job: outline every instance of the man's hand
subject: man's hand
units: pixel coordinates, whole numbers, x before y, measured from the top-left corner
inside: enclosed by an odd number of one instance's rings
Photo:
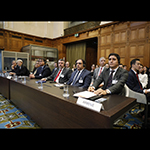
[[[46,81],[46,78],[42,78],[41,81]]]
[[[146,89],[144,91],[145,94],[149,93],[149,91],[150,90]]]
[[[94,94],[101,95],[99,96],[103,95],[107,95],[107,94],[106,90],[102,90],[100,87],[98,90],[94,91]]]
[[[35,78],[36,77],[32,74],[31,73],[29,77],[31,78]]]
[[[13,72],[9,72],[9,75],[15,75],[17,74]]]
[[[89,92],[94,92],[94,87],[90,86],[88,89]]]

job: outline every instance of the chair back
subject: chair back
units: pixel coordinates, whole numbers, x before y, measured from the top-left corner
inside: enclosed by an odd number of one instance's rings
[[[140,103],[147,104],[147,100],[145,95],[141,93],[136,92],[130,89],[129,88],[126,84],[124,85],[125,91],[125,96],[127,97],[136,98],[138,103]]]

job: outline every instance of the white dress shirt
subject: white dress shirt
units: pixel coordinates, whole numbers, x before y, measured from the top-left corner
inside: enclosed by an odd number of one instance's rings
[[[148,83],[148,75],[147,74],[143,74],[139,73],[138,76],[143,88],[147,88],[146,87]]]

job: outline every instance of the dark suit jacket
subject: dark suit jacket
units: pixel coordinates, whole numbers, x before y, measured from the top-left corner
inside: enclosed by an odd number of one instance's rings
[[[27,66],[23,66],[22,64],[21,69],[19,69],[21,68],[17,65],[16,69],[12,72],[15,72],[17,76],[29,76],[30,72],[29,71],[26,67]]]
[[[72,70],[70,69],[64,68],[61,74],[59,79],[59,83],[64,83],[68,81],[71,76],[72,72]],[[53,74],[46,79],[49,80],[54,81],[54,80],[57,75],[59,71],[59,68],[58,68],[52,73]]]
[[[41,67],[39,67],[35,75],[36,80],[37,79],[41,79],[45,77],[49,77],[47,76],[51,75],[51,69],[47,66],[45,65],[42,71],[41,72]]]
[[[132,69],[131,69],[128,74],[129,74],[128,79],[126,83],[128,87],[132,90],[136,92],[143,93],[143,90],[141,89],[137,78],[136,75]],[[141,86],[142,88],[142,85]]]
[[[111,94],[125,95],[125,93],[124,84],[126,83],[128,76],[128,72],[122,68],[119,67],[113,78],[113,80],[116,80],[116,83],[114,84],[112,84],[112,86],[108,88],[111,92]],[[104,82],[104,86],[101,88],[104,90],[106,90],[109,76],[110,72],[110,69],[108,68],[104,68],[103,72],[101,74],[98,78],[98,79],[95,80],[93,85],[95,88],[96,89],[98,88],[99,84],[102,84],[100,83]]]
[[[80,76],[76,82],[73,86],[83,87],[84,88],[88,88],[91,82],[91,72],[85,69],[84,69],[80,75]],[[68,84],[70,85],[73,81],[74,77],[78,70],[77,70],[73,72],[71,76],[71,77],[67,83]],[[83,82],[84,83],[79,82],[79,80],[81,80],[82,78]]]

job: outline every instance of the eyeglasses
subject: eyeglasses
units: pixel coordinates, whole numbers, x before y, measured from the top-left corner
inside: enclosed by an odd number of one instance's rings
[[[78,62],[80,63],[76,63],[77,66],[77,64],[81,65],[83,63]]]

